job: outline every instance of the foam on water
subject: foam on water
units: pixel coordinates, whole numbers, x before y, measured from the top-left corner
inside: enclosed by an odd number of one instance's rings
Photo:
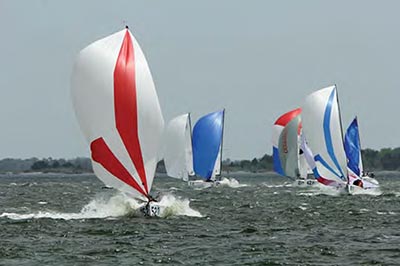
[[[374,188],[376,189],[358,189],[354,191],[353,195],[366,195],[379,196],[383,193],[382,192],[379,188]]]
[[[219,185],[226,186],[233,188],[247,187],[249,185],[245,184],[240,184],[239,181],[234,178],[229,178],[223,177],[219,183]]]
[[[344,190],[339,190],[335,188],[322,185],[321,185],[317,184],[319,185],[314,186],[311,188],[309,188],[305,191],[298,192],[297,195],[302,196],[315,196],[322,195],[335,196],[339,196],[345,192]]]
[[[159,202],[159,204],[161,208],[161,217],[180,216],[202,217],[201,213],[193,209],[189,206],[190,202],[188,199],[183,199],[177,198],[173,195],[172,194],[168,194],[163,196]]]
[[[15,220],[36,219],[44,218],[69,220],[74,219],[99,219],[120,217],[135,214],[133,213],[138,213],[138,210],[143,203],[141,203],[132,198],[128,197],[123,194],[118,194],[106,199],[102,197],[98,197],[90,202],[82,208],[80,212],[76,213],[62,213],[54,211],[40,211],[33,213],[11,213],[5,212],[0,214],[0,218],[4,217]],[[178,199],[171,195],[166,195],[161,198],[159,203],[161,207],[161,217],[177,216],[186,215],[184,216],[203,217],[198,211],[192,209],[189,205],[190,201],[186,199]]]
[[[262,185],[268,188],[277,188],[288,187],[292,187],[292,184],[284,183],[285,184],[272,185],[265,182],[263,182]]]

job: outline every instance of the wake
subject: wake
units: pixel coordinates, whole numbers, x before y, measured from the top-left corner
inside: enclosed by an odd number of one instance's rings
[[[0,218],[6,218],[14,220],[39,219],[47,218],[50,219],[75,220],[88,219],[108,219],[134,215],[138,216],[142,216],[138,209],[144,204],[122,194],[118,194],[106,199],[99,197],[91,201],[81,209],[81,211],[77,213],[65,213],[53,211],[40,211],[32,213],[19,213],[5,212],[0,214]],[[161,212],[160,216],[163,218],[174,216],[181,216],[202,217],[201,213],[193,209],[189,206],[190,202],[188,199],[180,199],[171,194],[165,194],[159,202],[161,208]]]
[[[247,187],[249,185],[245,184],[240,184],[239,181],[233,178],[228,178],[224,177],[219,181],[219,185],[222,186],[227,186],[233,188]]]

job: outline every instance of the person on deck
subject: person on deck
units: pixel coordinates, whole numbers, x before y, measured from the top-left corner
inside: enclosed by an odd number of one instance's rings
[[[363,188],[363,183],[361,179],[356,179],[353,183],[354,186],[357,186]]]

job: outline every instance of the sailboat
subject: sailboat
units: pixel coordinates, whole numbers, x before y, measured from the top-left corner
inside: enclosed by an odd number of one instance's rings
[[[168,124],[165,130],[164,143],[164,153],[163,151],[165,165],[168,176],[187,181],[189,180],[189,176],[194,176],[193,163],[192,145],[191,122],[190,113],[187,113],[174,118]]]
[[[219,184],[219,180],[216,179],[221,176],[222,155],[223,137],[224,119],[225,109],[205,115],[199,119],[194,126],[192,137],[193,163],[194,173],[204,180],[189,180],[189,185],[196,187],[211,187]]]
[[[145,215],[156,216],[160,214],[160,207],[152,198],[150,193],[158,160],[158,153],[164,122],[153,80],[145,57],[137,41],[128,28],[127,28],[93,43],[80,51],[74,66],[71,83],[72,98],[76,115],[82,131],[89,143],[92,163],[95,175],[107,186],[113,187],[128,195],[144,202],[141,209]]]
[[[301,115],[301,108],[297,108],[286,113],[279,117],[275,122],[273,126],[273,134],[272,138],[273,150],[273,160],[274,170],[280,175],[288,177],[294,180],[293,186],[311,186],[315,184],[315,178],[307,179],[312,173],[306,162],[303,151],[300,147],[300,138],[302,130]]]
[[[340,110],[336,86],[330,86],[317,91],[307,96],[304,104],[302,108],[302,126],[303,132],[307,140],[307,145],[313,154],[314,164],[310,165],[314,175],[318,182],[324,185],[334,187],[338,189],[345,189],[348,175],[347,170],[347,158],[344,150],[343,139],[342,126],[340,114]]]
[[[348,180],[348,187],[351,192],[362,189],[379,189],[379,182],[375,179],[369,176],[364,172],[361,151],[361,145],[359,132],[358,120],[356,116],[351,123],[346,131],[344,142],[344,146],[346,154],[347,160],[347,166],[349,175]]]

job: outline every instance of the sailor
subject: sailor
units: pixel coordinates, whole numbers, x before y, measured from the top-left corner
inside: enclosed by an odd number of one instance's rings
[[[374,178],[375,176],[373,172],[370,172],[368,175],[369,177]]]
[[[361,179],[356,179],[353,183],[354,186],[357,186],[363,188],[363,183]]]

